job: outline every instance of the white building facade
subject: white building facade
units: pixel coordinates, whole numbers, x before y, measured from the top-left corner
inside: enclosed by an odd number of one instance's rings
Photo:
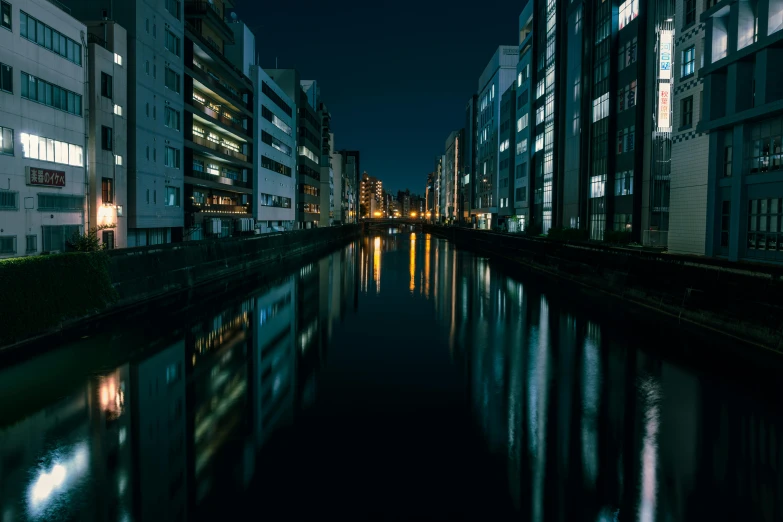
[[[44,0],[26,0],[12,3],[3,2],[3,16],[0,32],[0,136],[0,258],[68,250],[68,240],[76,233],[84,231],[87,209],[88,172],[85,151],[87,130],[86,107],[86,27],[66,12]]]
[[[250,76],[255,86],[257,136],[254,141],[254,157],[256,163],[254,185],[254,217],[257,222],[257,228],[263,233],[275,231],[291,230],[295,229],[296,189],[296,159],[297,153],[296,104],[274,81],[262,68],[254,65],[250,69]]]

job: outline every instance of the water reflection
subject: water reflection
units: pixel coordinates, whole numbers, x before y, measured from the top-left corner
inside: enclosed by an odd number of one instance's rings
[[[242,499],[267,519],[395,518],[497,520],[676,521],[698,519],[769,521],[783,519],[783,445],[777,388],[768,373],[758,383],[699,364],[660,356],[661,347],[689,348],[687,335],[604,315],[558,290],[508,276],[493,263],[420,231],[400,229],[367,236],[337,253],[303,265],[265,289],[217,296],[214,302],[143,322],[164,325],[145,338],[135,323],[0,371],[0,520],[185,520],[225,516],[225,504]],[[480,440],[473,439],[471,425],[479,428]]]
[[[290,422],[297,411],[312,403],[317,392],[315,373],[327,351],[333,325],[344,318],[354,298],[356,245],[351,246],[309,265],[260,292],[235,301],[225,300],[216,307],[205,306],[173,319],[171,335],[153,341],[151,346],[108,371],[93,367],[91,373],[67,388],[45,385],[42,390],[30,390],[30,378],[50,383],[66,380],[65,369],[45,360],[49,355],[2,370],[0,406],[0,520],[182,520],[200,517],[199,510],[244,490],[256,474],[256,453],[276,430]],[[11,410],[9,402],[32,393],[46,406],[36,411]],[[124,351],[113,335],[82,342],[98,344],[104,350]]]

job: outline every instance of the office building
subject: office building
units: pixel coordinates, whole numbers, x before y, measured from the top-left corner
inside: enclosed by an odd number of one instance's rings
[[[689,0],[677,0],[676,5],[674,40],[674,65],[671,95],[673,115],[669,214],[668,247],[670,252],[687,254],[704,255],[706,238],[709,148],[709,136],[704,132],[698,132],[703,108],[703,82],[698,75],[703,66],[704,52],[705,24],[699,20],[706,4]]]
[[[500,122],[498,138],[499,146],[498,181],[498,225],[507,228],[510,217],[514,215],[513,202],[513,185],[516,156],[515,152],[516,130],[515,124],[516,120],[516,91],[514,82],[503,93],[500,99]]]
[[[499,157],[500,97],[516,78],[516,68],[518,60],[518,47],[504,45],[497,49],[479,78],[477,94],[478,98],[477,119],[475,133],[476,169],[473,176],[474,184],[474,199],[471,213],[477,217],[479,229],[491,229],[500,209],[498,182]]]
[[[343,163],[342,171],[343,177],[342,192],[343,190],[342,202],[344,210],[343,219],[342,223],[355,223],[359,216],[360,190],[360,155],[358,151],[341,150],[339,153]]]
[[[297,156],[296,135],[296,105],[293,99],[287,95],[261,67],[253,65],[251,69],[251,77],[255,85],[257,130],[255,138],[255,146],[254,217],[257,221],[257,228],[262,232],[292,230],[296,228],[296,160]]]
[[[239,48],[254,47],[254,38],[242,23],[228,23],[226,9],[234,6],[228,0],[208,2],[185,1],[184,86],[185,112],[183,116],[185,144],[183,168],[185,175],[185,193],[186,239],[200,239],[210,237],[228,237],[238,233],[252,233],[253,166],[254,132],[254,85],[246,75],[250,73],[248,62],[231,61],[229,47],[238,44]],[[165,161],[172,164],[171,157]]]
[[[697,76],[703,80],[703,107],[697,133],[709,132],[706,246],[706,255],[725,257],[731,260],[755,260],[769,262],[783,262],[783,235],[780,222],[783,202],[783,181],[780,176],[783,161],[781,140],[783,135],[783,84],[780,80],[781,49],[776,45],[783,33],[783,4],[766,0],[754,2],[707,3],[697,22],[705,24],[704,64]]]
[[[184,214],[184,136],[182,127],[184,116],[184,15],[181,2],[169,0],[160,3],[143,0],[131,0],[127,2],[64,0],[78,19],[91,21],[104,18],[115,21],[127,30],[127,57],[117,57],[118,65],[126,68],[128,85],[127,98],[127,210],[127,247],[167,243],[183,240]]]
[[[528,2],[519,17],[519,61],[517,65],[517,76],[515,86],[515,120],[511,145],[514,150],[514,167],[511,181],[513,208],[511,213],[514,217],[508,220],[508,230],[512,232],[523,232],[530,218],[529,213],[531,196],[529,179],[531,126],[530,128],[531,98],[531,83],[530,79],[533,41],[532,30],[533,2]]]
[[[0,190],[0,257],[10,257],[43,252],[67,251],[69,239],[93,225],[90,221],[93,202],[88,197],[91,176],[85,156],[91,124],[85,113],[89,95],[86,87],[90,69],[87,63],[86,27],[68,12],[45,0],[26,0],[25,2],[3,3],[0,33],[0,46],[4,51],[0,56],[0,176],[2,183]]]
[[[444,214],[443,218],[445,222],[452,224],[456,222],[459,218],[460,181],[463,165],[464,130],[460,129],[451,133],[447,139],[445,145],[444,167],[443,172],[444,182],[443,186],[444,200]]]
[[[327,227],[330,226],[334,218],[334,174],[332,166],[331,156],[333,152],[333,135],[330,131],[330,122],[331,116],[325,104],[319,102],[318,106],[319,108],[318,113],[321,120],[321,153],[320,170],[321,174],[320,197],[320,206],[322,211],[320,215],[319,226]]]
[[[90,130],[88,136],[89,196],[89,217],[87,221],[90,227],[98,227],[98,240],[103,247],[109,249],[127,247],[127,217],[125,211],[128,199],[127,188],[128,183],[126,166],[128,154],[127,146],[128,72],[125,66],[119,64],[127,54],[127,32],[114,21],[106,20],[96,22],[86,21],[88,33],[89,100],[87,104]]]
[[[435,166],[434,201],[434,217],[436,223],[442,223],[445,218],[446,193],[445,190],[446,181],[444,178],[444,171],[445,155],[440,155],[436,157]]]

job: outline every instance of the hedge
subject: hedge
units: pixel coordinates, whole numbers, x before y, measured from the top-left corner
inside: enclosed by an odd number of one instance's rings
[[[3,295],[0,299],[0,346],[10,344],[57,328],[66,321],[79,318],[103,309],[116,300],[116,293],[113,289],[109,273],[109,258],[104,252],[91,253],[72,253],[14,258],[0,261],[0,286],[3,290]]]

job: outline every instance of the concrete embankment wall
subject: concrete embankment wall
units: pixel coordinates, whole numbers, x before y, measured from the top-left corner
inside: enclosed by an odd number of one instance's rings
[[[461,247],[477,251],[552,277],[571,281],[593,291],[597,291],[669,316],[679,321],[702,326],[746,342],[783,353],[783,267],[773,265],[734,263],[723,260],[611,247],[589,243],[568,243],[524,236],[451,227],[426,226],[425,231],[444,237]]]
[[[232,280],[243,274],[256,273],[267,268],[276,271],[286,262],[300,256],[329,250],[360,236],[359,226],[343,226],[228,239],[198,241],[142,247],[95,253],[76,253],[13,259],[0,262],[0,282],[8,292],[0,304],[0,351],[8,352],[33,340],[83,324],[94,323],[98,320],[209,284]]]

